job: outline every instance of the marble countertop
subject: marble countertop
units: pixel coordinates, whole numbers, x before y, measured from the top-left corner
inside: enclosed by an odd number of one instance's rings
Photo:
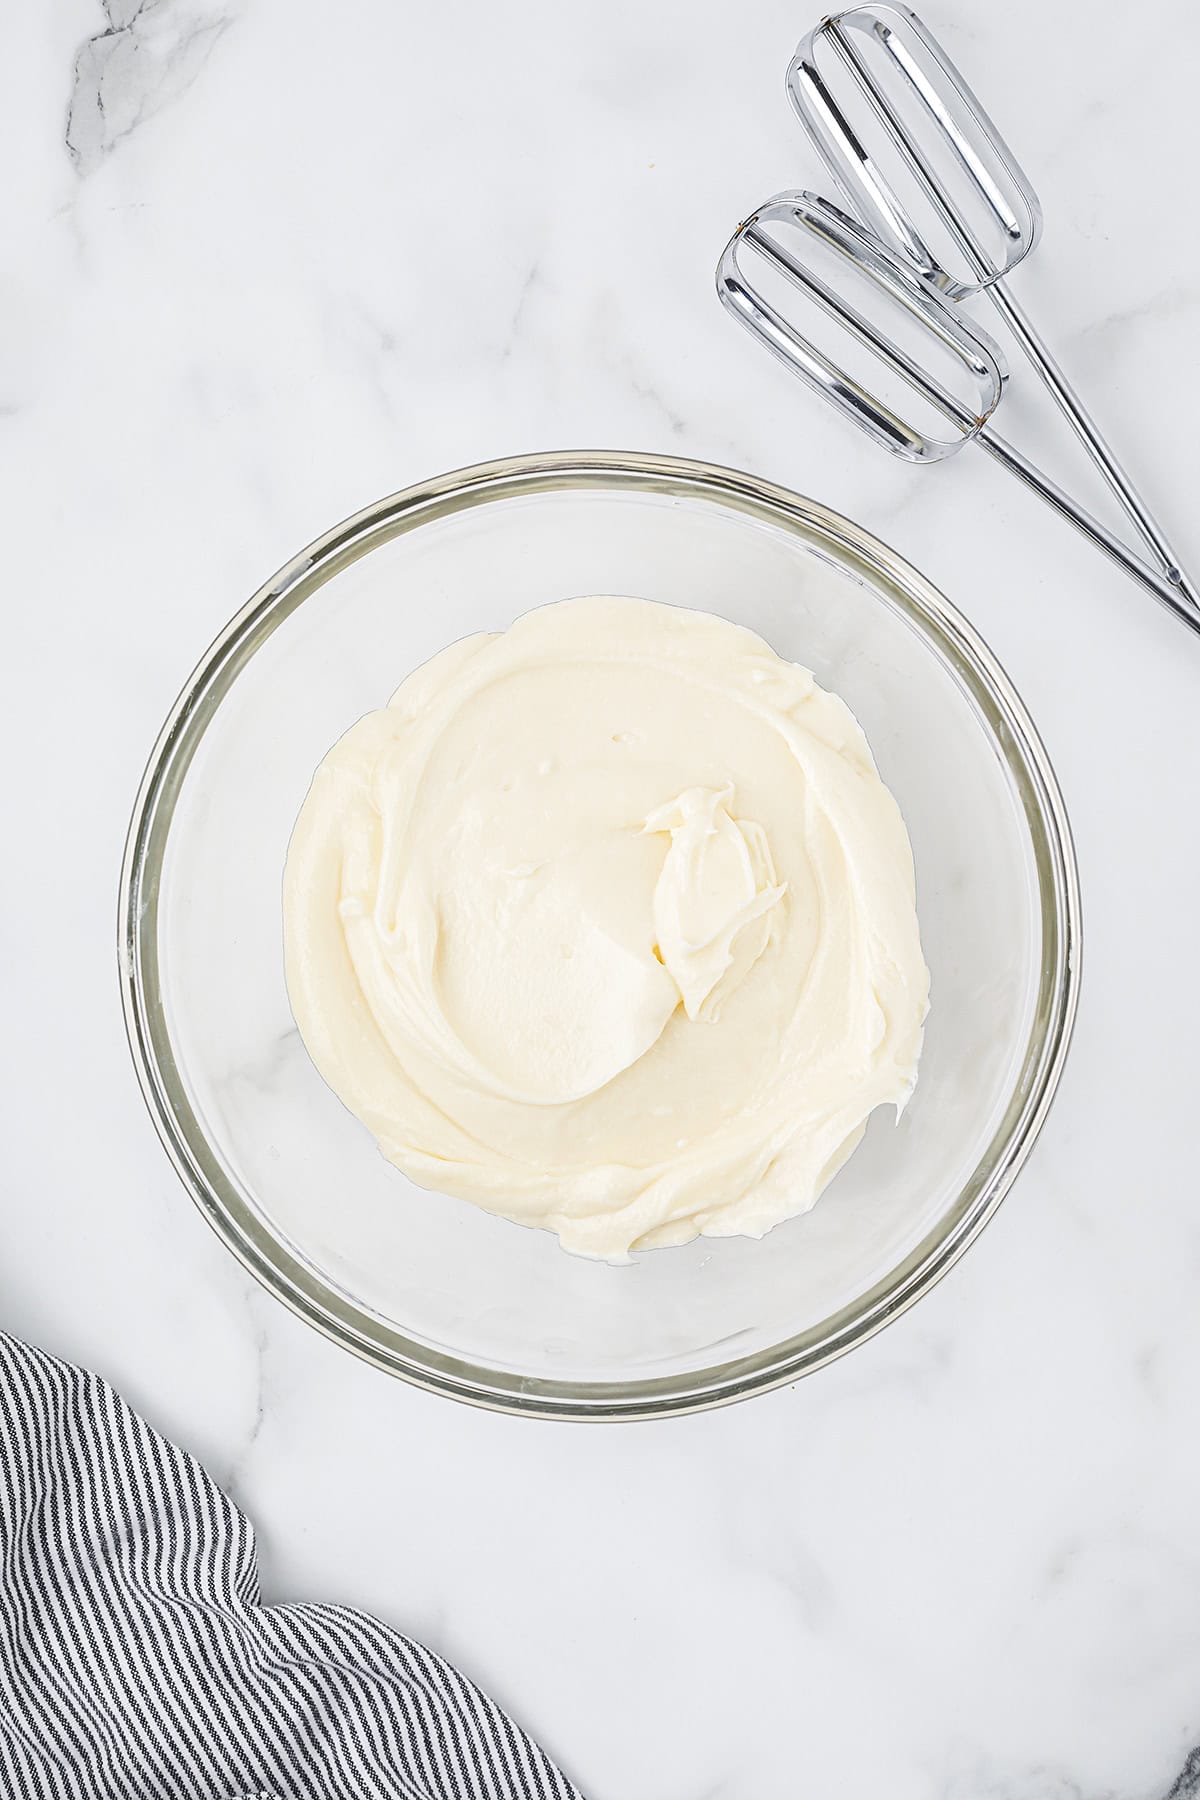
[[[725,321],[711,291],[715,256],[737,217],[776,188],[819,180],[781,91],[785,61],[809,16],[784,2],[422,7],[364,0],[63,0],[11,10],[6,25],[0,435],[5,455],[4,936],[2,1314],[4,1326],[98,1370],[224,1481],[258,1526],[267,1597],[358,1603],[439,1648],[510,1707],[595,1800],[1182,1800],[1200,1793],[1200,1232],[1195,1155],[1200,644],[980,454],[924,471],[898,465],[830,416]],[[829,502],[893,542],[969,613],[1015,678],[1054,756],[1077,834],[1088,940],[1079,1030],[1059,1100],[1031,1163],[985,1235],[937,1290],[875,1340],[797,1386],[722,1412],[658,1425],[585,1429],[497,1418],[411,1391],[327,1343],[258,1289],[220,1245],[177,1183],[142,1108],[124,1044],[114,954],[117,870],[127,817],[146,753],[184,675],[239,602],[303,543],[358,506],[423,475],[506,452],[581,446],[666,450],[743,466]],[[1159,171],[1192,158],[1199,58],[1186,0],[1163,0],[1153,55],[1132,56],[1126,9],[930,0],[927,16],[1017,147],[1044,200],[1045,241],[1014,283],[1197,567],[1200,254]],[[1112,518],[1070,437],[1018,368],[1004,428]]]

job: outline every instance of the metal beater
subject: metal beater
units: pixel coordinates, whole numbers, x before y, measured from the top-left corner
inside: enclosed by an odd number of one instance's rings
[[[988,424],[1003,392],[1006,372],[1000,349],[870,230],[813,193],[777,195],[740,224],[717,266],[717,290],[725,307],[797,375],[892,453],[914,462],[941,460],[973,440],[1022,480],[1199,635],[1200,613],[1177,582],[1151,567]],[[933,435],[927,426],[902,416],[895,402],[873,393],[852,373],[801,332],[748,276],[743,264],[748,250],[762,259],[763,268],[803,295],[950,429],[945,435]],[[848,293],[852,285],[896,319],[895,333],[882,329]],[[968,392],[963,398],[932,365],[940,361]],[[831,265],[838,285],[813,264]]]
[[[825,18],[802,42],[788,69],[788,92],[807,133],[857,216],[891,250],[952,301],[985,290],[1177,591],[1197,607],[1200,601],[1165,535],[1023,310],[1004,285],[1005,278],[1035,244],[1041,228],[1041,208],[1032,186],[961,75],[919,17],[907,7],[872,3]]]

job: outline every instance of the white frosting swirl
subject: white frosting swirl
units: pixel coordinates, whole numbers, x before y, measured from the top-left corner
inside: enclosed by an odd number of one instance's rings
[[[875,1106],[903,1103],[914,1081],[928,991],[915,911],[911,855],[902,820],[848,708],[752,634],[719,618],[631,599],[591,598],[537,609],[501,635],[472,637],[439,654],[340,740],[318,769],[289,847],[284,896],[286,971],[293,1011],[318,1070],[414,1180],[556,1233],[569,1250],[620,1260],[633,1248],[682,1242],[700,1233],[757,1235],[809,1206],[857,1143]]]

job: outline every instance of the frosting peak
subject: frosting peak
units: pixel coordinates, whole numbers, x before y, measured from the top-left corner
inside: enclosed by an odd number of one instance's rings
[[[777,884],[769,846],[761,825],[732,816],[733,784],[719,790],[693,786],[649,816],[643,829],[648,833],[670,833],[670,846],[654,890],[653,909],[658,953],[677,986],[689,1019],[716,1019],[723,994],[731,991],[763,953],[771,933],[770,913],[784,895],[786,884]]]

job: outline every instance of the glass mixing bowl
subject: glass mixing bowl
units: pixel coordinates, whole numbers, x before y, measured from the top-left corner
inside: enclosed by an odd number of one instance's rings
[[[870,534],[824,507],[740,472],[665,457],[587,453],[524,457],[458,471],[375,504],[324,536],[285,567],[235,617],[190,678],[157,742],[134,812],[123,875],[120,943],[128,1033],[147,1104],[179,1173],[217,1232],[264,1285],[339,1343],[430,1390],[515,1412],[582,1419],[629,1418],[701,1409],[795,1379],[863,1340],[927,1290],[980,1231],[1030,1151],[1060,1077],[1076,1005],[1080,940],[1077,876],[1063,803],[1044,749],[1011,684],[970,627],[924,578]],[[898,1126],[885,1108],[815,1209],[758,1241],[701,1239],[615,1268],[565,1255],[553,1237],[415,1187],[387,1163],[311,1066],[290,1014],[283,976],[280,885],[289,835],[314,769],[336,738],[365,711],[383,705],[408,671],[466,632],[500,629],[541,602],[592,593],[636,595],[726,615],[815,672],[857,715],[910,830],[932,1000],[918,1087]]]

